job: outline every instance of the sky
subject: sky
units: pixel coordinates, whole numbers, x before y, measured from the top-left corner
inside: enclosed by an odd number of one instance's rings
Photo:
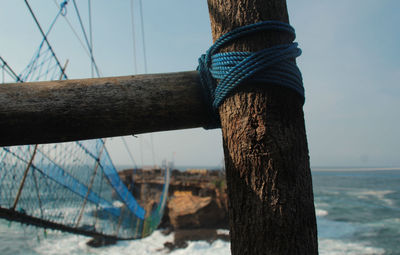
[[[321,0],[287,0],[290,22],[296,30],[299,47],[304,51],[297,61],[303,75],[306,98],[304,108],[311,163],[312,167],[400,167],[400,117],[400,59],[400,35],[398,27],[400,23],[400,0],[339,0],[335,1]],[[134,36],[132,30],[131,1],[114,1],[92,0],[92,28],[94,57],[103,77],[128,75],[139,73],[159,73],[195,70],[199,56],[212,44],[211,32],[206,0],[171,0],[167,1],[143,0],[143,12],[144,44],[142,34],[138,0],[133,0]],[[163,160],[173,161],[177,166],[222,166],[223,158],[221,131],[198,128],[125,137],[137,165],[159,164]],[[0,54],[17,73],[21,72],[29,62],[41,40],[41,36],[23,1],[1,0],[0,16],[3,21],[0,26]],[[66,14],[58,20],[48,38],[61,62],[69,61],[66,72],[70,78],[91,78],[90,59],[67,22],[67,18],[83,42],[83,37],[73,5],[71,0],[66,8]],[[30,4],[45,31],[57,13],[60,1],[29,0]],[[108,139],[108,148],[116,165],[129,165],[133,164],[120,138]],[[88,1],[77,0],[84,25],[88,31]],[[136,71],[134,63],[133,38],[135,38],[137,66]],[[147,68],[144,63],[143,44],[145,48]]]

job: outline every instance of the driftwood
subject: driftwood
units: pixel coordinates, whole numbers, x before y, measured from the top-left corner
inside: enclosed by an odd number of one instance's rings
[[[145,133],[150,132],[202,127],[207,125],[208,117],[200,88],[198,75],[197,71],[175,73],[142,75],[119,77],[45,82],[0,84],[0,146],[56,142]]]

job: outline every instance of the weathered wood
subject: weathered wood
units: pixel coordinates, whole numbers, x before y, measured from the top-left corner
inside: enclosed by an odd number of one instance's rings
[[[231,246],[232,254],[318,254],[316,223],[310,167],[301,98],[294,92],[284,88],[273,86],[248,84],[241,87],[237,93],[229,97],[219,108],[222,128],[228,190]],[[265,20],[276,20],[288,22],[288,15],[285,0],[208,0],[212,32],[214,41],[223,34],[237,27]],[[267,32],[244,38],[226,47],[221,51],[256,51],[273,45],[290,42],[288,37],[285,33]]]
[[[208,120],[206,108],[203,104],[202,93],[200,89],[197,71],[175,73],[142,75],[119,77],[45,82],[4,84],[0,84],[0,146],[68,141],[94,138],[115,136],[189,128],[202,127],[206,125]]]

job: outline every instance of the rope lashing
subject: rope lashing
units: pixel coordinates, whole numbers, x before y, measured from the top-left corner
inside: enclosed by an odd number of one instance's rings
[[[60,9],[59,13],[60,12],[62,16],[66,16],[67,12],[66,5],[68,4],[68,0],[63,1],[60,5]]]
[[[301,51],[298,47],[297,43],[293,42],[295,38],[295,31],[289,24],[278,21],[264,21],[257,23],[240,27],[235,29],[220,37],[199,59],[199,65],[197,69],[199,72],[203,92],[210,107],[209,111],[215,121],[214,125],[205,128],[213,128],[220,127],[220,122],[218,112],[218,108],[229,94],[237,87],[243,83],[249,81],[283,86],[294,90],[304,99],[304,91],[301,73],[293,59],[301,55]],[[271,30],[285,32],[290,34],[292,43],[286,44],[278,45],[255,52],[237,52],[217,53],[223,46],[245,36],[259,32]],[[217,84],[217,78],[220,82]]]

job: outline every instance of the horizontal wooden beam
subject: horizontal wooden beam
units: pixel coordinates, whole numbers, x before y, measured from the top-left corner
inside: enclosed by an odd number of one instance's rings
[[[48,143],[145,133],[150,132],[202,127],[208,124],[209,120],[199,84],[199,77],[196,71],[175,73],[141,75],[118,77],[43,82],[0,84],[0,146],[42,143]]]

